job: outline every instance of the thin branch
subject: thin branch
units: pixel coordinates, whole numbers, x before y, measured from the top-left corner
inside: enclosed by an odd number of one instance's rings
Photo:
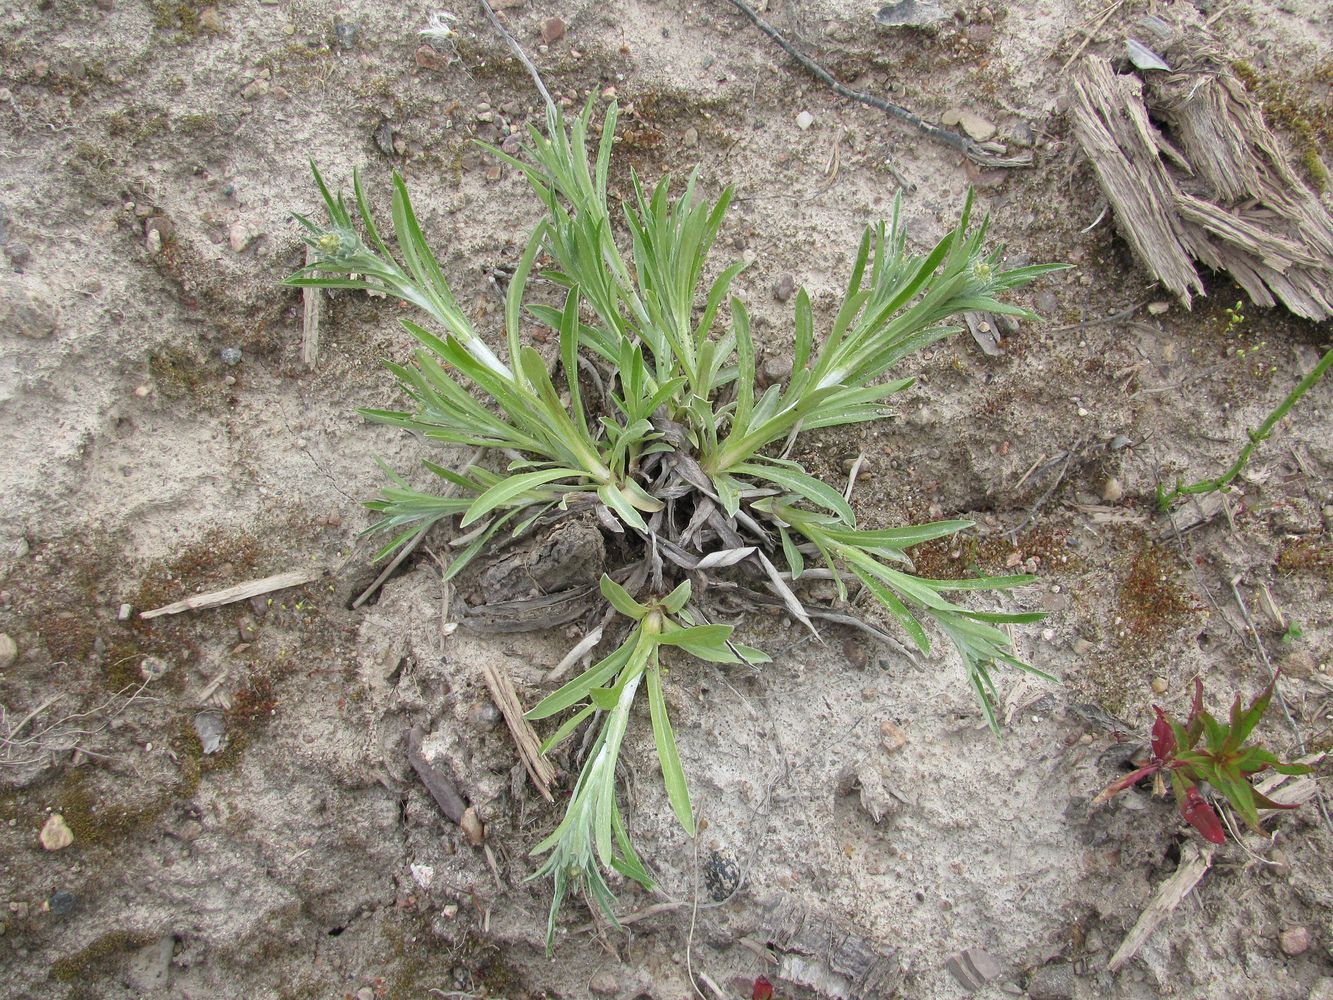
[[[187,611],[212,608],[273,592],[310,583],[324,575],[323,569],[293,571],[242,583],[217,591],[193,596],[163,607],[140,613],[141,619],[151,619],[159,616],[177,614]]]
[[[873,95],[851,89],[836,79],[829,71],[794,47],[782,34],[742,0],[727,0],[807,71],[841,96],[884,112],[927,136],[956,150],[978,164],[990,167],[1025,167],[1033,165],[1031,156],[1008,158],[998,157],[973,140],[928,122],[908,109]]]

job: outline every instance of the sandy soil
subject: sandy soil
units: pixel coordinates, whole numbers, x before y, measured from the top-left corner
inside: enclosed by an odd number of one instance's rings
[[[995,975],[975,996],[1327,998],[1333,988],[1331,831],[1312,804],[1218,850],[1209,874],[1132,961],[1112,975],[1107,959],[1194,840],[1169,804],[1141,792],[1090,808],[1127,753],[1097,709],[1145,732],[1153,700],[1184,710],[1192,676],[1204,675],[1214,709],[1267,681],[1255,642],[1282,668],[1291,724],[1275,710],[1261,732],[1283,754],[1330,745],[1333,422],[1329,385],[1317,387],[1245,472],[1226,514],[1179,538],[1151,508],[1157,481],[1215,474],[1327,345],[1329,329],[1252,308],[1230,323],[1236,288],[1220,275],[1190,313],[1168,303],[1120,240],[1067,128],[1064,71],[1099,3],[953,4],[933,31],[876,31],[872,3],[770,2],[767,16],[843,79],[937,119],[955,107],[992,121],[1007,149],[1034,153],[1032,168],[990,172],[814,82],[723,2],[507,2],[503,15],[560,97],[613,90],[624,111],[616,181],[699,166],[705,188],[738,187],[720,249],[752,264],[739,281],[768,359],[789,353],[790,309],[773,291],[788,274],[829,314],[864,224],[886,213],[899,186],[919,244],[952,225],[970,183],[1012,257],[1077,265],[1017,297],[1040,312],[989,358],[965,334],[911,363],[921,379],[889,424],[818,435],[800,458],[830,478],[864,449],[872,476],[854,496],[863,521],[881,526],[945,515],[977,520],[965,543],[921,553],[922,568],[1035,569],[1041,580],[1015,599],[1051,616],[1017,636],[1022,653],[1063,680],[1059,687],[1001,676],[1006,734],[993,740],[948,654],[917,663],[833,629],[821,645],[778,617],[746,622],[747,639],[777,654],[763,671],[692,664],[672,673],[671,707],[704,833],[693,843],[677,828],[659,784],[648,726],[630,730],[624,778],[633,836],[660,876],[659,896],[620,886],[625,933],[594,924],[581,903],[566,906],[553,959],[542,950],[548,896],[527,853],[558,817],[530,788],[480,678],[483,661],[504,668],[530,705],[570,635],[449,633],[437,563],[423,552],[361,610],[348,607],[375,575],[361,504],[382,482],[373,455],[413,476],[423,447],[354,414],[396,398],[379,360],[408,354],[396,306],[348,292],[327,298],[317,365],[301,363],[301,295],[276,283],[304,261],[290,212],[317,209],[308,160],[342,186],[357,168],[382,205],[391,169],[404,173],[458,297],[488,331],[502,322],[492,272],[514,262],[537,212],[520,177],[487,161],[470,140],[500,141],[539,111],[535,91],[477,7],[458,5],[454,47],[418,51],[431,8],[414,2],[50,0],[0,6],[0,450],[0,627],[18,650],[0,676],[0,952],[5,994],[17,997],[693,997],[745,997],[761,973],[787,998],[855,993],[815,961],[775,966],[765,958],[780,913],[880,954],[886,984],[866,996],[963,996],[948,961],[966,949]],[[1315,0],[1155,5],[1159,14],[1211,29],[1225,49],[1315,108],[1327,104],[1332,27]],[[406,762],[411,726],[487,822],[484,849],[444,818]],[[138,612],[247,579],[304,568],[327,571],[310,585],[222,608],[144,621]],[[1114,54],[1147,4],[1121,3],[1087,49]],[[58,812],[74,842],[48,852],[38,835]],[[565,34],[543,46],[543,23],[558,15]],[[200,741],[220,726],[225,738],[213,754]]]

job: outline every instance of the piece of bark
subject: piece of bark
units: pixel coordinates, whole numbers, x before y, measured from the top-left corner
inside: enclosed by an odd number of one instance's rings
[[[216,607],[312,582],[324,575],[322,569],[290,572],[250,581],[217,591],[193,596],[172,604],[141,613],[140,618],[147,619],[188,611]]]
[[[409,762],[433,798],[447,817],[453,822],[462,826],[466,812],[470,809],[449,777],[430,763],[423,754],[421,750],[423,735],[419,727],[413,727],[409,733],[407,754]]]
[[[1162,54],[1174,68],[1174,72],[1116,76],[1107,60],[1089,56],[1072,78],[1071,118],[1076,139],[1088,157],[1124,237],[1144,264],[1186,307],[1204,290],[1196,264],[1228,272],[1258,306],[1270,307],[1279,302],[1296,315],[1319,322],[1333,316],[1333,216],[1293,172],[1255,102],[1202,30],[1177,30]]]
[[[550,787],[555,781],[555,770],[540,751],[540,741],[526,718],[516,691],[510,679],[492,663],[486,662],[483,666],[483,676],[492,698],[502,715],[511,734],[523,764],[536,788],[546,801],[554,802]]]
[[[1181,861],[1175,873],[1165,881],[1110,960],[1108,968],[1113,974],[1135,956],[1154,931],[1175,909],[1199,882],[1210,868],[1213,854],[1212,849],[1202,850],[1192,843],[1181,849]]]

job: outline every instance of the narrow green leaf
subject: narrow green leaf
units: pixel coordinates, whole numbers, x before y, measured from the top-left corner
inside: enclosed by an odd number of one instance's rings
[[[684,580],[663,599],[662,604],[666,611],[671,614],[678,614],[689,600],[691,595],[691,584],[688,578]]]
[[[668,798],[679,821],[686,832],[692,838],[695,834],[695,825],[685,777],[674,735],[668,716],[658,667],[654,665],[647,671],[647,678],[650,712],[656,747]]]
[[[460,523],[460,527],[465,527],[497,508],[510,502],[539,487],[561,479],[580,478],[584,475],[579,469],[553,468],[511,477],[502,481],[489,489],[474,501]],[[542,498],[531,498],[536,501]]]
[[[641,620],[648,612],[648,608],[636,600],[619,584],[608,575],[603,573],[600,582],[600,589],[602,594],[619,612],[636,621]]]

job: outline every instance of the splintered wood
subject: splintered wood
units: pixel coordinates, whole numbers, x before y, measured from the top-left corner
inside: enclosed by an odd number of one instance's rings
[[[1223,57],[1198,37],[1173,37],[1170,32],[1155,41],[1173,71],[1118,76],[1104,57],[1086,57],[1072,80],[1071,114],[1074,131],[1114,211],[1120,231],[1146,266],[1188,309],[1193,295],[1204,291],[1197,264],[1228,272],[1258,306],[1270,307],[1279,301],[1295,315],[1317,321],[1333,317],[1333,218],[1292,172],[1258,109]]]
[[[540,752],[540,743],[533,728],[526,719],[516,691],[508,677],[491,663],[483,663],[483,676],[493,700],[500,711],[513,738],[521,759],[534,785],[546,801],[554,802],[550,788],[555,780],[554,768]]]
[[[1134,957],[1158,926],[1169,916],[1205,875],[1211,866],[1212,856],[1211,848],[1202,851],[1192,843],[1182,848],[1180,863],[1175,873],[1160,886],[1156,894],[1110,960],[1108,967],[1113,974]]]

